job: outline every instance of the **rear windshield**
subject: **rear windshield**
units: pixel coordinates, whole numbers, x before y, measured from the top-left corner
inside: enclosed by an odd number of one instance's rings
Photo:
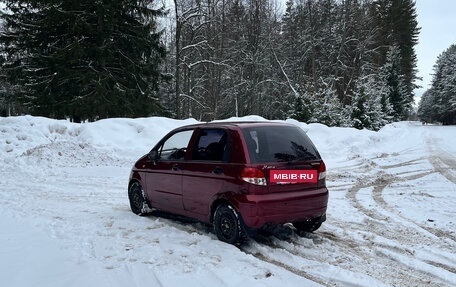
[[[310,160],[316,160],[320,159],[320,156],[313,144],[303,130],[298,127],[288,126],[262,126],[258,127],[244,128],[243,131],[252,163],[283,162]]]

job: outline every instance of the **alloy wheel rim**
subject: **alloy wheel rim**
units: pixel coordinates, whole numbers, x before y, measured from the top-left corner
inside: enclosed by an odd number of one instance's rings
[[[140,194],[141,191],[137,184],[136,184],[131,188],[132,190],[132,201],[133,201],[135,206],[139,208],[142,204],[142,198]]]
[[[232,234],[234,230],[233,228],[234,224],[233,219],[228,216],[224,216],[221,221],[221,230],[223,234],[226,238],[229,238]]]

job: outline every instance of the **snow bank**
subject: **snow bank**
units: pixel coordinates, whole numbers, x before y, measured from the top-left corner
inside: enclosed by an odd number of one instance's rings
[[[176,120],[165,118],[121,119],[111,119],[88,123],[77,124],[62,120],[55,120],[39,117],[24,116],[18,117],[0,118],[0,133],[2,137],[0,144],[0,157],[6,161],[14,160],[18,157],[26,158],[25,163],[35,165],[43,163],[49,165],[65,166],[110,165],[122,165],[146,153],[168,132],[177,127],[188,124],[196,123],[197,121],[192,119],[184,120]]]
[[[195,119],[179,120],[159,117],[130,119],[117,118],[101,120],[96,122],[77,124],[62,120],[55,120],[39,117],[24,116],[16,117],[0,118],[0,133],[2,137],[0,144],[0,156],[4,159],[13,159],[19,156],[35,156],[41,160],[58,160],[63,157],[76,159],[89,152],[90,156],[82,156],[91,160],[88,164],[99,165],[121,159],[133,159],[147,152],[169,131],[180,126],[197,123]],[[397,123],[389,125],[378,132],[348,128],[330,128],[321,124],[305,124],[290,119],[285,122],[297,125],[307,132],[310,137],[322,154],[324,159],[330,161],[334,158],[344,158],[349,155],[351,156],[371,154],[372,150],[391,153],[410,148],[417,142],[410,133],[407,133],[408,127],[412,123]],[[248,116],[240,118],[231,118],[223,121],[266,121],[260,116]],[[101,151],[103,152],[103,157],[95,156]],[[404,146],[404,142],[411,145]]]

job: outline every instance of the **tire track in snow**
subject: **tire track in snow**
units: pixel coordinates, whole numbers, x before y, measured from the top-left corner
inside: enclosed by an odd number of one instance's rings
[[[449,240],[456,244],[456,236],[444,231],[421,224],[411,220],[408,218],[402,215],[398,212],[386,202],[383,195],[383,191],[388,185],[380,185],[378,186],[374,186],[372,194],[373,194],[373,200],[380,206],[387,211],[391,212],[393,215],[398,217],[401,221],[405,221],[411,224],[415,224],[416,226],[437,237],[441,238],[445,238]],[[400,181],[410,181],[418,179],[426,176],[430,174],[435,173],[435,171],[430,171],[404,177]]]
[[[319,232],[317,233],[303,233],[304,237],[297,237],[296,235],[286,240],[275,239],[271,243],[267,244],[267,248],[271,248],[271,253],[279,253],[284,255],[283,257],[293,256],[293,258],[304,258],[312,263],[307,264],[313,272],[309,271],[308,273],[315,273],[312,277],[319,276],[316,278],[326,278],[326,281],[316,281],[327,286],[356,286],[356,283],[351,283],[338,276],[339,272],[346,274],[352,274],[355,276],[362,276],[374,279],[373,272],[367,268],[363,268],[369,263],[369,259],[364,253],[359,250],[360,243],[348,238],[339,238],[334,234],[330,232]],[[337,275],[325,274],[318,270],[322,270],[328,269],[329,265],[334,270],[340,269],[340,271],[335,273]],[[284,261],[280,264],[287,264]],[[334,254],[339,254],[335,257],[334,258]],[[292,262],[294,260],[286,260]]]
[[[449,152],[443,148],[439,145],[438,141],[435,137],[431,137],[429,133],[430,129],[426,135],[425,143],[430,154],[429,159],[430,162],[433,166],[436,171],[440,173],[450,181],[456,184],[456,155]]]
[[[450,233],[415,222],[403,216],[393,208],[384,200],[383,193],[384,188],[392,183],[413,181],[434,173],[440,173],[450,181],[456,184],[456,177],[452,171],[454,171],[456,167],[456,157],[444,150],[436,148],[435,140],[428,138],[427,137],[426,142],[430,155],[429,157],[419,157],[419,158],[404,162],[390,165],[384,165],[380,166],[383,170],[387,170],[416,164],[423,160],[427,160],[433,165],[433,170],[415,170],[411,172],[401,172],[395,173],[396,177],[392,178],[390,182],[383,186],[375,186],[373,192],[373,199],[383,208],[398,216],[403,220],[415,224],[422,229],[440,238],[444,238],[450,240],[452,244],[456,242],[456,236]],[[404,176],[404,175],[409,174],[411,175]]]
[[[441,231],[436,231],[435,229],[421,225],[403,216],[395,209],[388,204],[384,198],[383,192],[386,187],[394,183],[405,182],[415,180],[436,172],[436,171],[425,170],[421,172],[407,176],[397,176],[399,175],[408,174],[408,172],[397,173],[395,175],[382,172],[378,172],[374,175],[371,175],[367,178],[361,178],[356,185],[349,189],[346,195],[355,208],[370,218],[378,221],[400,219],[395,221],[405,221],[412,226],[415,225],[438,237],[445,236],[453,241],[456,241],[454,236]],[[369,208],[364,207],[358,197],[361,190],[371,188],[372,199],[376,206]],[[386,170],[403,166],[412,165],[423,158],[421,158],[402,163],[384,166],[380,166],[381,170]],[[369,174],[372,174],[372,169],[365,171]]]
[[[242,251],[247,254],[251,255],[261,261],[264,262],[271,264],[275,266],[286,270],[294,274],[307,279],[316,283],[320,284],[324,286],[335,286],[332,284],[330,284],[319,278],[301,269],[299,269],[290,265],[272,258],[264,253],[265,252],[252,252],[245,248],[241,248]]]
[[[453,183],[456,184],[456,156],[443,149],[436,147],[435,140],[428,138],[426,141],[429,151],[431,155],[430,155],[429,159],[435,170],[440,173],[446,178]]]
[[[330,286],[356,286],[354,282],[344,280],[344,276],[352,277],[363,276],[373,281],[377,280],[376,285],[389,284],[396,286],[429,286],[436,287],[447,286],[448,281],[440,280],[432,273],[425,270],[415,270],[412,266],[401,263],[400,258],[414,256],[413,250],[407,249],[403,250],[400,246],[370,242],[369,240],[359,241],[347,237],[339,238],[331,232],[306,233],[307,243],[301,238],[292,237],[286,240],[274,239],[267,243],[255,242],[253,248],[241,249],[246,253],[266,262],[276,265],[323,285]],[[309,271],[304,271],[294,266],[306,266]],[[377,261],[372,265],[373,253]],[[332,271],[327,273],[320,270],[328,270]],[[309,246],[309,239],[314,244]],[[306,263],[299,262],[304,259]],[[399,255],[393,255],[397,251]],[[333,254],[337,254],[336,259]],[[392,270],[391,266],[396,266]],[[340,277],[340,273],[345,275]]]
[[[444,278],[439,278],[438,273],[430,273],[420,268],[421,264],[416,264],[416,267],[412,267],[402,262],[396,258],[415,258],[415,248],[425,240],[430,244],[435,244],[435,239],[426,239],[426,237],[409,223],[402,225],[400,221],[376,211],[381,206],[377,205],[371,209],[366,209],[357,201],[355,206],[367,217],[362,224],[351,223],[350,229],[355,233],[359,233],[363,235],[363,240],[354,241],[359,245],[359,256],[372,259],[372,254],[368,252],[375,252],[375,259],[382,263],[376,265],[391,266],[395,266],[394,270],[388,269],[386,270],[389,274],[387,281],[391,284],[399,284],[399,286],[445,286],[445,282]],[[383,279],[383,273],[376,273],[371,276],[378,279]],[[386,186],[377,186],[377,190],[383,189]],[[451,267],[446,266],[445,270],[451,270]]]
[[[346,197],[354,208],[366,216],[366,221],[369,231],[392,242],[392,244],[379,243],[378,240],[373,240],[372,244],[375,248],[377,255],[385,260],[394,262],[398,269],[404,270],[398,273],[408,274],[411,267],[407,264],[402,263],[398,258],[406,257],[414,257],[414,253],[413,249],[399,247],[405,243],[408,246],[414,247],[420,244],[424,241],[430,244],[435,244],[435,237],[446,238],[451,241],[448,244],[444,243],[439,244],[446,250],[453,250],[455,239],[451,234],[419,224],[403,216],[386,202],[384,198],[383,192],[386,187],[394,183],[401,182],[405,182],[421,178],[435,172],[435,171],[424,170],[418,173],[406,176],[401,176],[410,172],[405,172],[393,174],[387,174],[381,171],[377,173],[372,167],[376,165],[368,165],[364,172],[371,175],[368,177],[360,178],[356,184],[347,191]],[[439,279],[445,284],[445,278],[439,278],[439,272],[430,271],[426,268],[420,267],[419,269],[414,268],[414,275],[417,275],[416,279],[404,283],[408,285],[413,282],[416,284],[421,284]],[[412,165],[424,158],[419,158],[410,161],[391,165],[381,166],[378,168],[385,170]],[[454,267],[448,265],[440,262],[420,260],[428,265],[436,266],[453,274]],[[366,190],[371,190],[367,194],[373,201],[369,206],[365,206],[366,202],[365,198],[359,199],[366,195]],[[366,226],[360,226],[359,231],[366,230]],[[396,283],[401,278],[392,281]],[[423,264],[417,264],[418,267]]]

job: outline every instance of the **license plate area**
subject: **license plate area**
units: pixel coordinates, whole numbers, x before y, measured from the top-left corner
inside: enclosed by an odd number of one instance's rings
[[[278,184],[286,184],[307,183],[318,183],[318,177],[317,170],[270,170],[270,182]]]

